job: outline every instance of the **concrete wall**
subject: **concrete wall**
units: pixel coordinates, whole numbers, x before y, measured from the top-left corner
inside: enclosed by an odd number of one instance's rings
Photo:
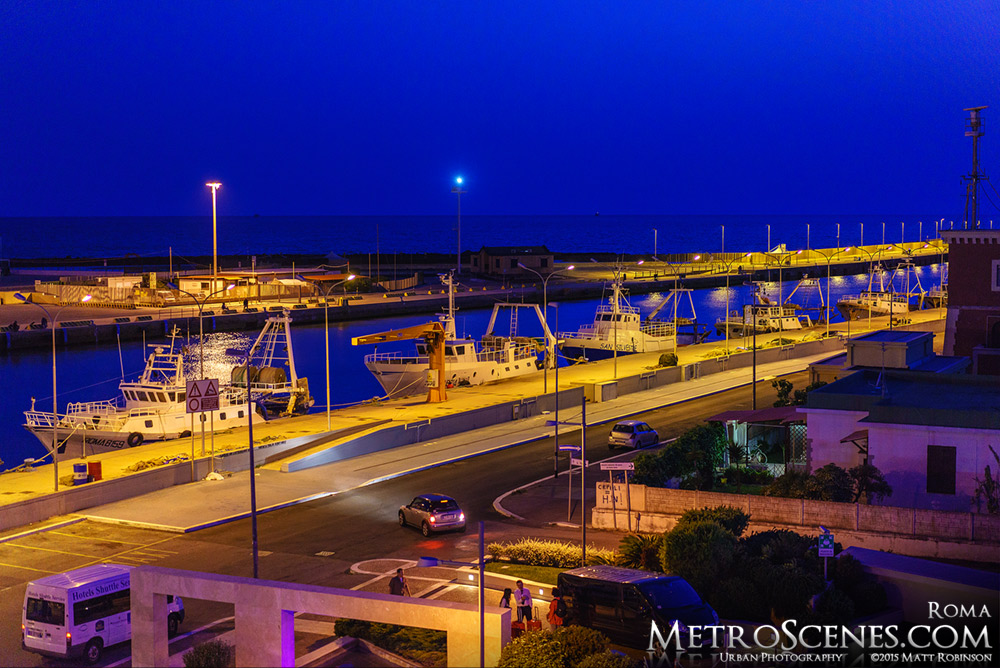
[[[819,533],[821,524],[835,533],[839,542],[875,549],[882,549],[915,556],[930,556],[1000,563],[1000,517],[966,512],[949,512],[915,508],[867,505],[647,487],[642,485],[629,485],[628,496],[622,482],[615,485],[615,513],[612,512],[610,483],[600,481],[597,485],[597,502],[592,515],[594,527],[607,529],[628,527],[626,504],[630,496],[633,526],[644,532],[661,532],[673,528],[679,515],[688,510],[721,505],[734,506],[750,514],[752,523],[758,527],[775,525],[790,528],[801,533]]]
[[[296,613],[308,613],[335,617],[442,630],[447,633],[447,660],[449,666],[479,666],[479,614],[477,605],[412,598],[307,585],[142,566],[132,571],[131,584],[133,666],[169,666],[166,618],[166,596],[171,595],[233,604],[235,613],[236,666],[295,666],[294,620]],[[488,608],[484,612],[485,666],[495,666],[499,660],[501,648],[510,640],[510,609]]]

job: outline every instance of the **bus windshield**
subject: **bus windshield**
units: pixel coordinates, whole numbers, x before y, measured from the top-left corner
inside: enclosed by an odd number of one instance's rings
[[[32,621],[40,623],[61,626],[65,626],[65,604],[61,602],[43,600],[36,598],[28,598],[26,606],[26,619]]]

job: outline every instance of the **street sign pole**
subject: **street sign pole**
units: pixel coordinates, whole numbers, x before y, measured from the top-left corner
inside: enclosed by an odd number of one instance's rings
[[[586,482],[585,471],[587,462],[586,449],[586,404],[587,400],[584,395],[581,405],[581,495],[581,566],[586,567],[586,509],[585,502]]]
[[[835,549],[834,534],[827,532],[818,536],[818,555],[824,559],[824,581],[828,581],[828,558],[834,556]]]

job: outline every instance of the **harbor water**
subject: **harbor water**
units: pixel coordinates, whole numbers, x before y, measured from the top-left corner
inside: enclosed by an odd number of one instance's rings
[[[37,410],[52,410],[52,354],[47,348],[17,350],[0,356],[0,375],[6,388],[5,402],[0,402],[0,470],[17,466],[26,458],[41,458],[47,451],[23,426],[23,411],[31,409],[33,397]],[[95,401],[116,397],[122,376],[135,379],[145,364],[141,341],[130,341],[117,345],[99,345],[59,348],[56,353],[59,411],[64,413],[67,402]],[[333,408],[344,407],[381,396],[381,387],[363,364],[364,355],[375,352],[376,346],[351,347],[352,337],[424,323],[433,319],[432,314],[331,324],[330,329],[330,395]],[[325,411],[326,379],[323,325],[293,325],[291,330],[298,375],[308,377],[311,392],[317,401],[313,411]],[[242,361],[234,352],[248,349],[258,332],[206,333],[204,344],[205,376],[228,380],[232,367]],[[558,309],[549,309],[549,326],[564,333],[591,324],[599,300],[561,301]],[[714,332],[714,323],[726,313],[727,299],[725,287],[693,291],[698,321],[713,327],[711,340],[721,340]],[[457,334],[478,339],[486,331],[491,309],[459,310],[456,316]],[[838,297],[868,289],[868,274],[831,278],[831,323],[840,320],[835,308]],[[188,378],[198,378],[198,339],[197,319],[191,319],[191,332],[182,332],[188,352]],[[750,286],[733,284],[729,292],[729,310],[740,310],[752,297]],[[629,301],[645,315],[652,311],[665,296],[664,292],[633,296]],[[801,288],[792,301],[805,308],[819,308],[819,288]],[[917,274],[925,290],[940,282],[940,265],[916,267]],[[520,315],[517,335],[541,336],[542,330],[536,318]],[[413,351],[413,340],[377,346],[379,352]],[[767,295],[777,301],[780,289],[777,282],[764,285]],[[498,322],[495,334],[508,335],[509,323]],[[797,283],[785,282],[780,291],[786,297]],[[744,339],[730,339],[731,346],[750,345]],[[677,315],[688,317],[684,302]]]

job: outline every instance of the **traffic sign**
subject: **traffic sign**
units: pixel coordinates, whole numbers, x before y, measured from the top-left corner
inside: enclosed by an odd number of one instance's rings
[[[820,534],[818,538],[818,556],[823,557],[833,557],[835,549],[834,546],[834,535],[830,533]]]
[[[601,462],[600,466],[600,470],[605,471],[614,471],[619,470],[630,471],[634,471],[634,463],[630,462]]]
[[[203,380],[191,380],[187,381],[186,393],[186,413],[195,413],[218,410],[219,408],[219,383],[218,379],[205,379]]]
[[[571,458],[570,463],[571,461],[571,466],[582,466],[583,464],[583,460],[576,458]],[[586,465],[589,466],[589,461],[587,461]]]
[[[558,445],[558,450],[562,451],[579,452],[581,448],[575,445],[564,445]]]

